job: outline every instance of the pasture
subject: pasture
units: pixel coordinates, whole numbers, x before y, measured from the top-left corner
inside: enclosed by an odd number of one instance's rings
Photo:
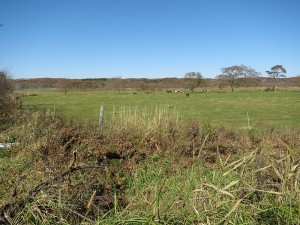
[[[0,220],[12,224],[175,224],[299,224],[299,187],[299,150],[300,142],[299,129],[290,129],[299,125],[299,92],[273,92],[195,93],[188,97],[182,93],[172,93],[158,92],[151,94],[124,92],[120,94],[111,92],[75,92],[46,91],[22,98],[24,113],[18,113],[12,123],[0,132],[0,143],[18,143],[13,146],[0,150]],[[107,128],[104,135],[100,135],[97,126],[100,105],[104,105]],[[51,110],[26,110],[27,101],[31,108],[41,108],[46,107]],[[82,126],[81,120],[93,122],[95,125]],[[246,130],[248,123],[247,114],[254,129]],[[54,116],[54,108],[63,114]],[[65,120],[65,115],[69,118],[79,118],[71,121]]]
[[[159,109],[167,110],[170,113],[175,113],[180,119],[187,120],[193,120],[208,121],[214,125],[218,125],[222,124],[227,126],[241,128],[248,127],[248,117],[250,126],[254,126],[258,124],[265,126],[271,126],[291,128],[299,124],[300,120],[300,92],[295,91],[273,92],[232,92],[221,93],[217,92],[199,93],[192,94],[188,97],[182,93],[175,93],[157,92],[146,94],[141,92],[135,95],[130,92],[126,92],[120,93],[104,91],[69,91],[66,95],[61,91],[34,92],[38,96],[26,96],[22,98],[24,108],[28,104],[30,107],[39,108],[45,107],[57,112],[65,114],[68,118],[83,120],[87,122],[96,123],[98,122],[100,104],[105,107],[105,117],[106,121],[112,118],[113,113],[118,113],[125,109],[137,114],[147,111],[148,115],[154,113]]]

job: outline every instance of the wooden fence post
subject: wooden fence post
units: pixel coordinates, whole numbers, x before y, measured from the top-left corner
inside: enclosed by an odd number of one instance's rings
[[[249,131],[251,129],[249,115],[247,111],[247,115],[248,127]]]
[[[102,105],[100,108],[99,123],[99,127],[100,133],[102,136],[103,132],[103,128],[104,114],[104,108]]]

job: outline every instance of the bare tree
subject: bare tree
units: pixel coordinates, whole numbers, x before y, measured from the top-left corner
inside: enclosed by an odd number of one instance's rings
[[[225,80],[231,88],[231,91],[234,91],[234,87],[241,86],[248,86],[256,80],[260,75],[261,74],[254,69],[250,67],[248,67],[244,65],[234,65],[236,66],[226,67],[221,69],[222,73],[215,78],[223,81]]]
[[[9,94],[12,93],[13,89],[13,88],[9,80],[8,75],[6,72],[2,71],[0,71],[0,112],[2,112],[6,110],[8,106],[9,102]]]
[[[204,79],[203,75],[199,72],[189,72],[184,75],[185,79],[185,86],[189,89],[190,89],[193,94],[194,90],[194,89],[198,87],[202,84],[204,84]]]
[[[269,77],[274,79],[274,91],[278,90],[277,89],[277,82],[278,78],[283,78],[287,76],[285,76],[286,72],[286,69],[281,65],[276,65],[272,67],[270,71],[266,71],[266,72],[269,76]]]

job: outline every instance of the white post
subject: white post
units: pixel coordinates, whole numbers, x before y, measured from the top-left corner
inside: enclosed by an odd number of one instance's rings
[[[248,112],[247,113],[248,129],[250,130],[251,129],[250,122],[250,120]]]
[[[103,128],[104,114],[104,108],[102,105],[100,108],[99,123],[100,134],[103,134]]]

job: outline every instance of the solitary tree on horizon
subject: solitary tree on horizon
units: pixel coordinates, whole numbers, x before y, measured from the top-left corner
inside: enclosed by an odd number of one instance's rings
[[[250,67],[248,67],[244,65],[234,65],[236,66],[226,67],[221,69],[222,73],[215,78],[226,81],[231,88],[232,93],[234,91],[234,87],[239,86],[248,86],[256,80],[260,75],[261,74],[254,69]]]
[[[266,72],[269,76],[269,77],[274,79],[275,80],[274,85],[274,91],[278,90],[277,89],[277,82],[278,78],[283,78],[287,76],[285,76],[286,72],[286,69],[281,65],[276,65],[272,67],[270,71],[266,71]]]

